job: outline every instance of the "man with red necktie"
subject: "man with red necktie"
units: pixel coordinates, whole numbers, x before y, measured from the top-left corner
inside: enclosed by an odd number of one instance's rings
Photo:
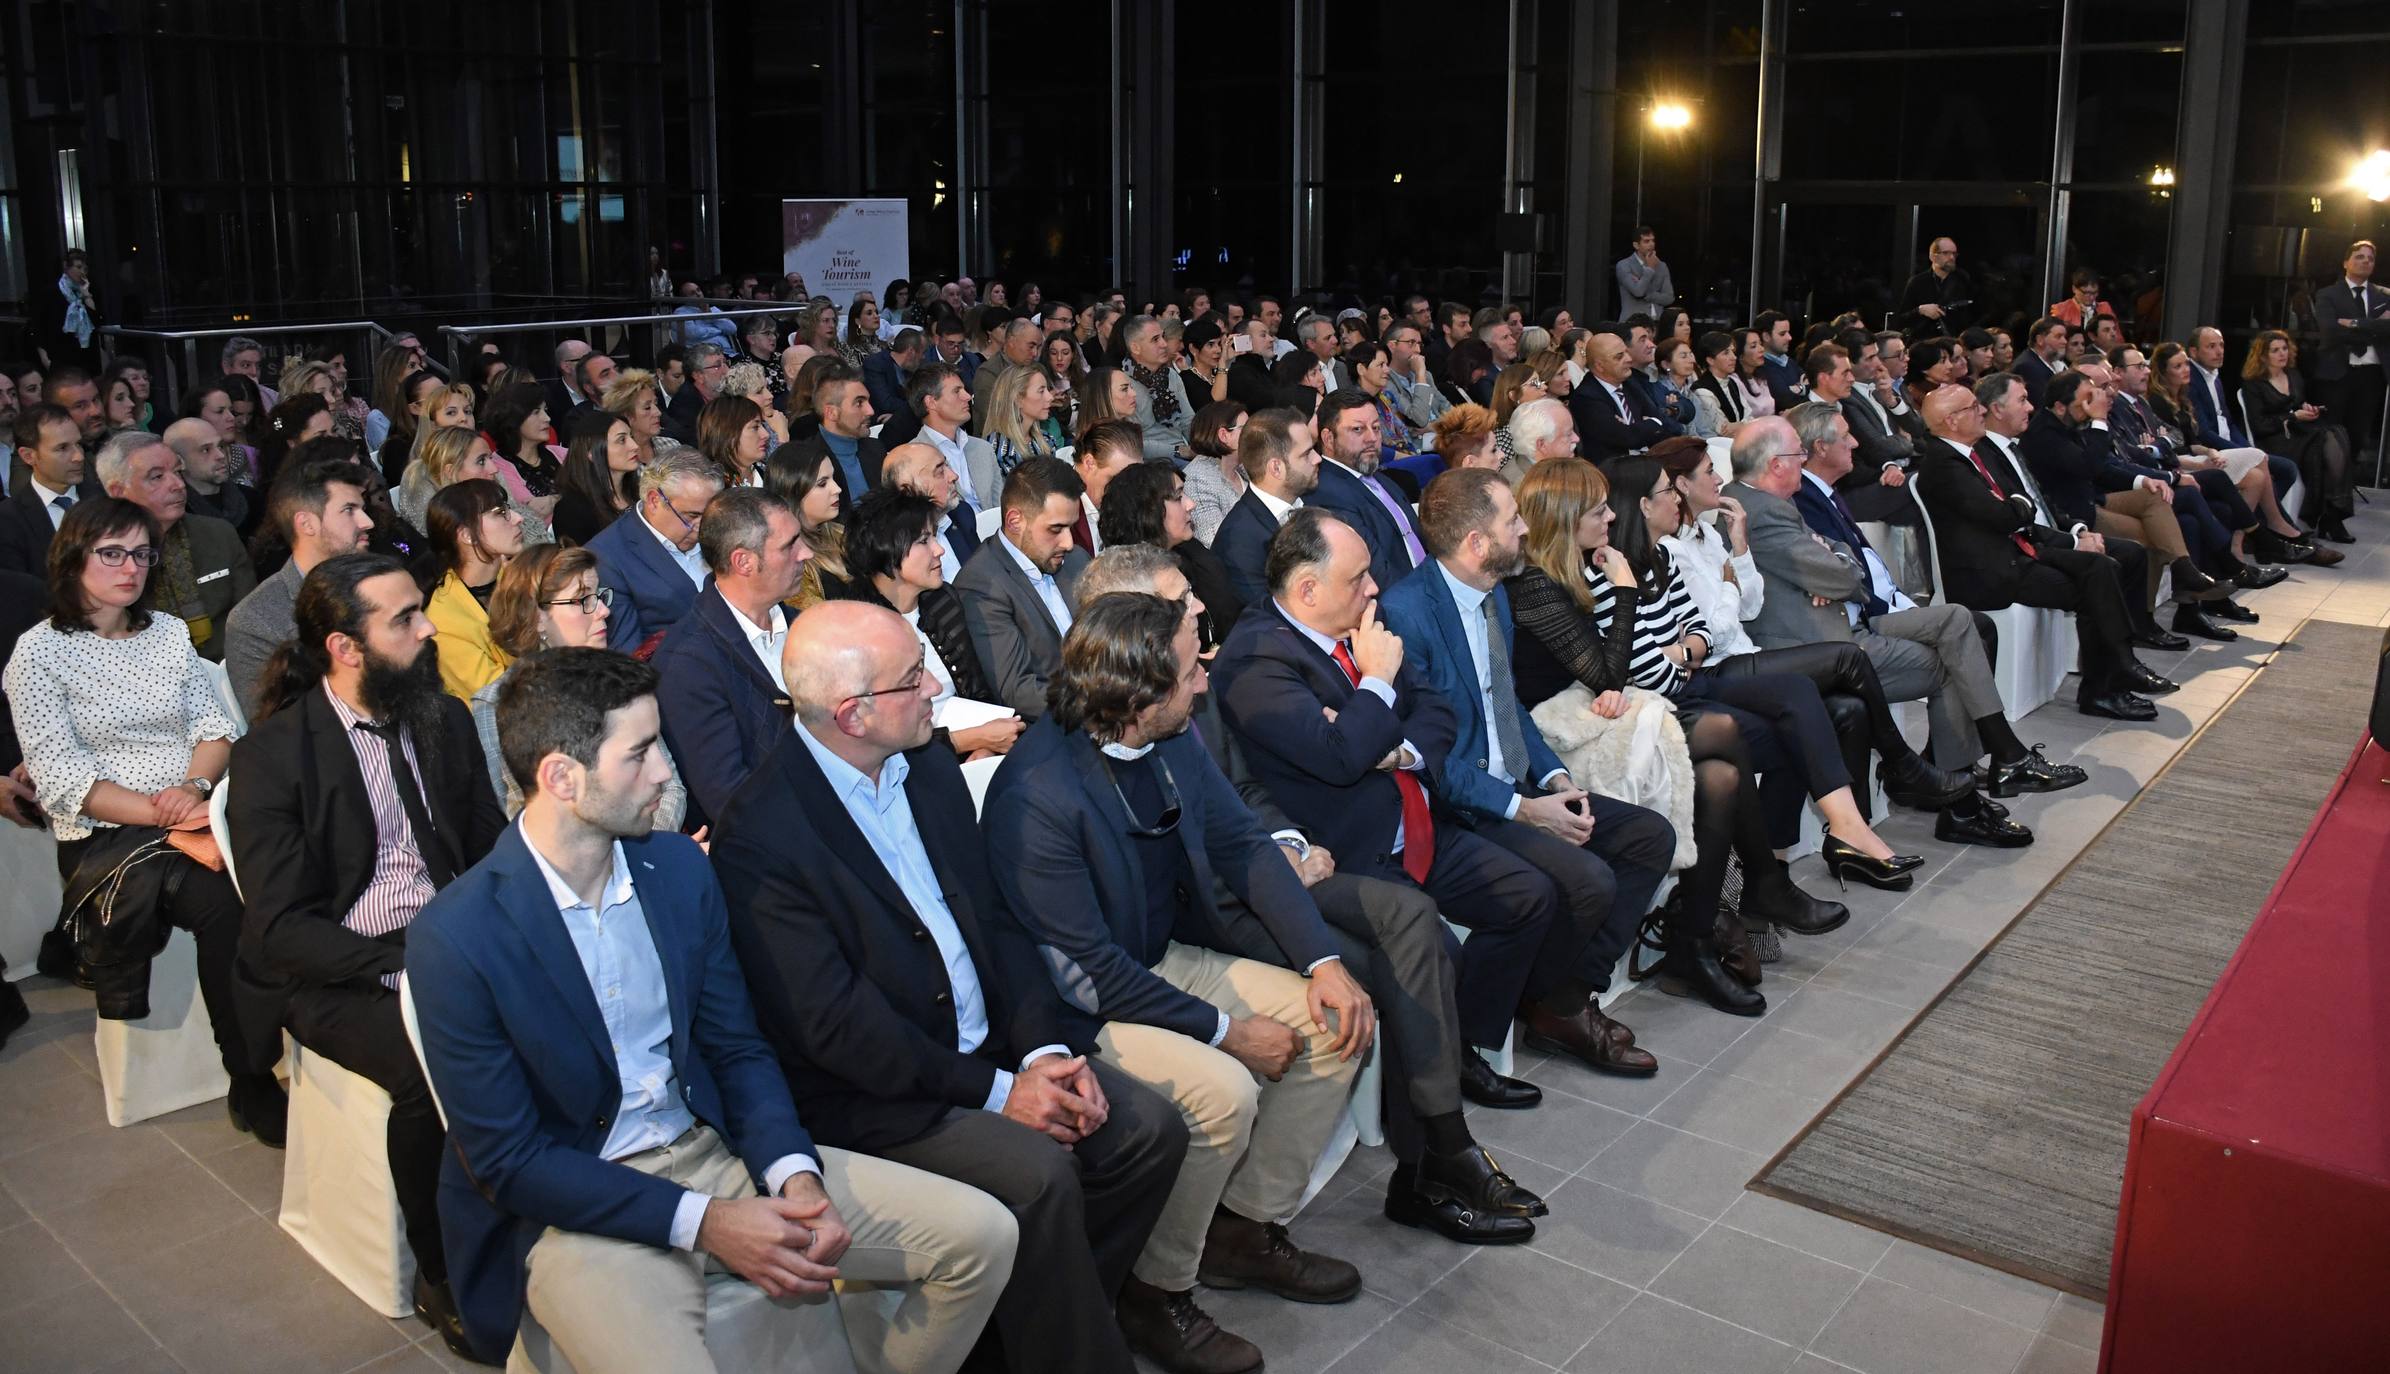
[[[1472,1045],[1492,1050],[1505,1040],[1514,1016],[1524,1016],[1531,1031],[1604,1072],[1646,1077],[1658,1067],[1625,1027],[1601,1015],[1577,963],[1599,926],[1565,900],[1549,875],[1459,821],[1432,816],[1425,785],[1445,767],[1457,733],[1454,709],[1404,657],[1403,640],[1378,622],[1369,547],[1350,525],[1330,512],[1308,507],[1293,512],[1272,541],[1267,566],[1271,612],[1241,617],[1213,666],[1214,694],[1254,776],[1310,839],[1336,854],[1339,870],[1422,887],[1445,917],[1472,932],[1457,957],[1460,1028]]]

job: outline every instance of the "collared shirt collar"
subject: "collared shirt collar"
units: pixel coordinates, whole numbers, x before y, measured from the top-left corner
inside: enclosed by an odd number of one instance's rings
[[[1333,655],[1341,642],[1321,634],[1299,620],[1279,601],[1273,598],[1272,606],[1288,624],[1323,653]]]
[[[1815,488],[1830,500],[1833,495],[1833,488],[1831,484],[1826,482],[1804,467],[1801,474],[1803,480]]]
[[[997,538],[1002,547],[1026,577],[1034,583],[1051,578],[1051,574],[1039,567],[1011,541],[1008,534],[999,532]]]
[[[28,481],[39,498],[41,506],[48,508],[58,497],[71,494],[67,491],[50,489],[36,478],[28,477]]]
[[[1282,525],[1293,510],[1303,508],[1304,501],[1299,497],[1289,501],[1283,501],[1256,485],[1252,485],[1251,489],[1258,499]]]
[[[1122,761],[1134,761],[1146,757],[1156,745],[1152,742],[1132,748],[1116,742],[1097,745],[1099,749],[1107,757]]]
[[[787,628],[785,609],[778,602],[771,606],[769,615],[770,627],[760,626],[750,619],[726,596],[724,603],[750,642],[759,636],[784,634]]]
[[[1481,614],[1480,607],[1491,595],[1491,589],[1481,590],[1460,579],[1441,559],[1435,559],[1434,564],[1447,585],[1465,622],[1468,617]]]
[[[526,831],[521,836],[560,911],[567,911],[588,906],[533,842]],[[630,899],[633,894],[633,884],[625,852],[619,839],[612,843],[611,870],[601,897],[603,908],[612,908]]]
[[[910,760],[901,752],[890,755],[883,763],[876,780],[864,774],[821,742],[801,721],[791,727],[821,768],[834,793],[844,801],[877,807],[883,797],[902,787],[909,776]]]

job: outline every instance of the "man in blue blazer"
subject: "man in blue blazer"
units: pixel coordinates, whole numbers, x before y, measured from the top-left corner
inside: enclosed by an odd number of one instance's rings
[[[698,530],[707,505],[722,488],[720,470],[693,451],[672,451],[643,466],[639,473],[641,497],[633,518],[615,519],[586,546],[598,561],[598,582],[613,594],[608,621],[608,647],[623,653],[653,652],[653,642],[687,615],[705,581],[705,567],[698,545]]]
[[[685,823],[692,833],[726,808],[730,799],[787,727],[789,709],[781,656],[789,619],[783,604],[794,593],[808,554],[793,511],[780,498],[762,489],[740,487],[725,492],[707,508],[700,543],[712,577],[691,613],[667,634],[653,661],[660,676],[665,738],[689,794]]]
[[[1654,811],[1579,789],[1518,699],[1510,670],[1514,626],[1502,580],[1523,567],[1524,522],[1508,484],[1490,470],[1459,470],[1440,475],[1423,494],[1420,513],[1432,560],[1381,597],[1380,612],[1387,625],[1403,637],[1407,657],[1452,708],[1457,725],[1454,743],[1431,788],[1440,813],[1531,864],[1552,880],[1585,943],[1574,968],[1596,997],[1608,988],[1617,959],[1627,949],[1671,864],[1676,842],[1670,822]]]
[[[1413,515],[1402,493],[1378,473],[1383,451],[1380,420],[1374,403],[1366,393],[1353,389],[1331,393],[1320,406],[1318,436],[1322,457],[1316,489],[1306,497],[1306,504],[1334,513],[1365,541],[1370,555],[1369,571],[1381,588],[1391,586],[1428,558]]]
[[[1072,1016],[1092,1024],[1104,1058],[1178,1103],[1193,1140],[1163,1213],[1121,1293],[1118,1315],[1131,1344],[1170,1369],[1248,1370],[1262,1363],[1258,1348],[1216,1327],[1195,1305],[1193,1286],[1258,1287],[1301,1302],[1344,1302],[1359,1293],[1360,1275],[1350,1263],[1299,1250],[1276,1219],[1293,1215],[1374,1030],[1374,1010],[1300,879],[1187,725],[1205,678],[1193,616],[1156,596],[1126,593],[1099,598],[1075,619],[1054,674],[1050,711],[1016,743],[991,784],[983,814],[992,866],[1007,905],[1027,925]],[[1224,921],[1211,897],[1220,881],[1258,916],[1287,957],[1287,968],[1227,955]]]
[[[1248,477],[1248,489],[1230,509],[1215,534],[1211,548],[1228,572],[1230,585],[1243,606],[1260,605],[1268,596],[1264,570],[1269,542],[1288,513],[1300,507],[1318,485],[1322,461],[1313,441],[1312,426],[1289,408],[1269,408],[1249,416],[1238,444],[1238,458]]]
[[[526,660],[499,699],[499,729],[508,766],[527,798],[519,823],[411,922],[405,983],[432,1089],[450,1127],[440,1206],[454,1291],[471,1345],[493,1364],[509,1354],[527,1313],[538,1325],[523,1341],[534,1360],[547,1345],[582,1372],[712,1368],[704,1343],[707,1269],[728,1269],[777,1298],[823,1295],[837,1278],[900,1286],[899,1310],[880,1334],[875,1303],[846,1313],[851,1337],[888,1367],[954,1370],[968,1353],[1010,1272],[1016,1233],[1009,1212],[976,1190],[899,1165],[816,1146],[800,1123],[771,1050],[759,1034],[727,933],[725,904],[701,851],[684,837],[648,831],[671,767],[660,748],[653,670],[603,650],[561,649]]]

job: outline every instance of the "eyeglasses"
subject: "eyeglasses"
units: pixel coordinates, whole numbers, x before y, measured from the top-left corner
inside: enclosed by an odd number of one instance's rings
[[[914,694],[919,692],[926,673],[926,664],[917,663],[913,669],[897,684],[891,687],[861,692],[853,694],[846,700],[863,700],[890,695]]]
[[[590,592],[579,597],[552,600],[542,603],[549,607],[576,606],[584,613],[593,615],[602,607],[610,607],[614,597],[611,587],[600,585]]]
[[[698,527],[703,511],[694,516],[685,512],[667,500],[664,504],[666,509],[676,516],[686,531],[695,531]]]
[[[1180,821],[1182,810],[1180,796],[1167,762],[1156,754],[1154,760],[1160,771],[1165,803],[1162,813],[1151,827],[1140,825],[1136,813],[1123,792],[1108,755],[1104,757],[1107,776],[1112,784],[1123,811],[1130,819],[1129,835],[1136,838],[1157,839],[1173,834]]]
[[[130,548],[108,545],[93,548],[91,553],[102,565],[113,568],[123,567],[129,558],[137,566],[145,568],[153,567],[160,562],[162,555],[158,549],[146,545]]]

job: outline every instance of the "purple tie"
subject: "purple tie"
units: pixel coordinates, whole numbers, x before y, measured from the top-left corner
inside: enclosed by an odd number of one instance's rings
[[[1402,532],[1411,566],[1416,567],[1426,560],[1424,546],[1414,531],[1410,520],[1393,497],[1385,488],[1381,480],[1374,476],[1364,476],[1362,481]]]

